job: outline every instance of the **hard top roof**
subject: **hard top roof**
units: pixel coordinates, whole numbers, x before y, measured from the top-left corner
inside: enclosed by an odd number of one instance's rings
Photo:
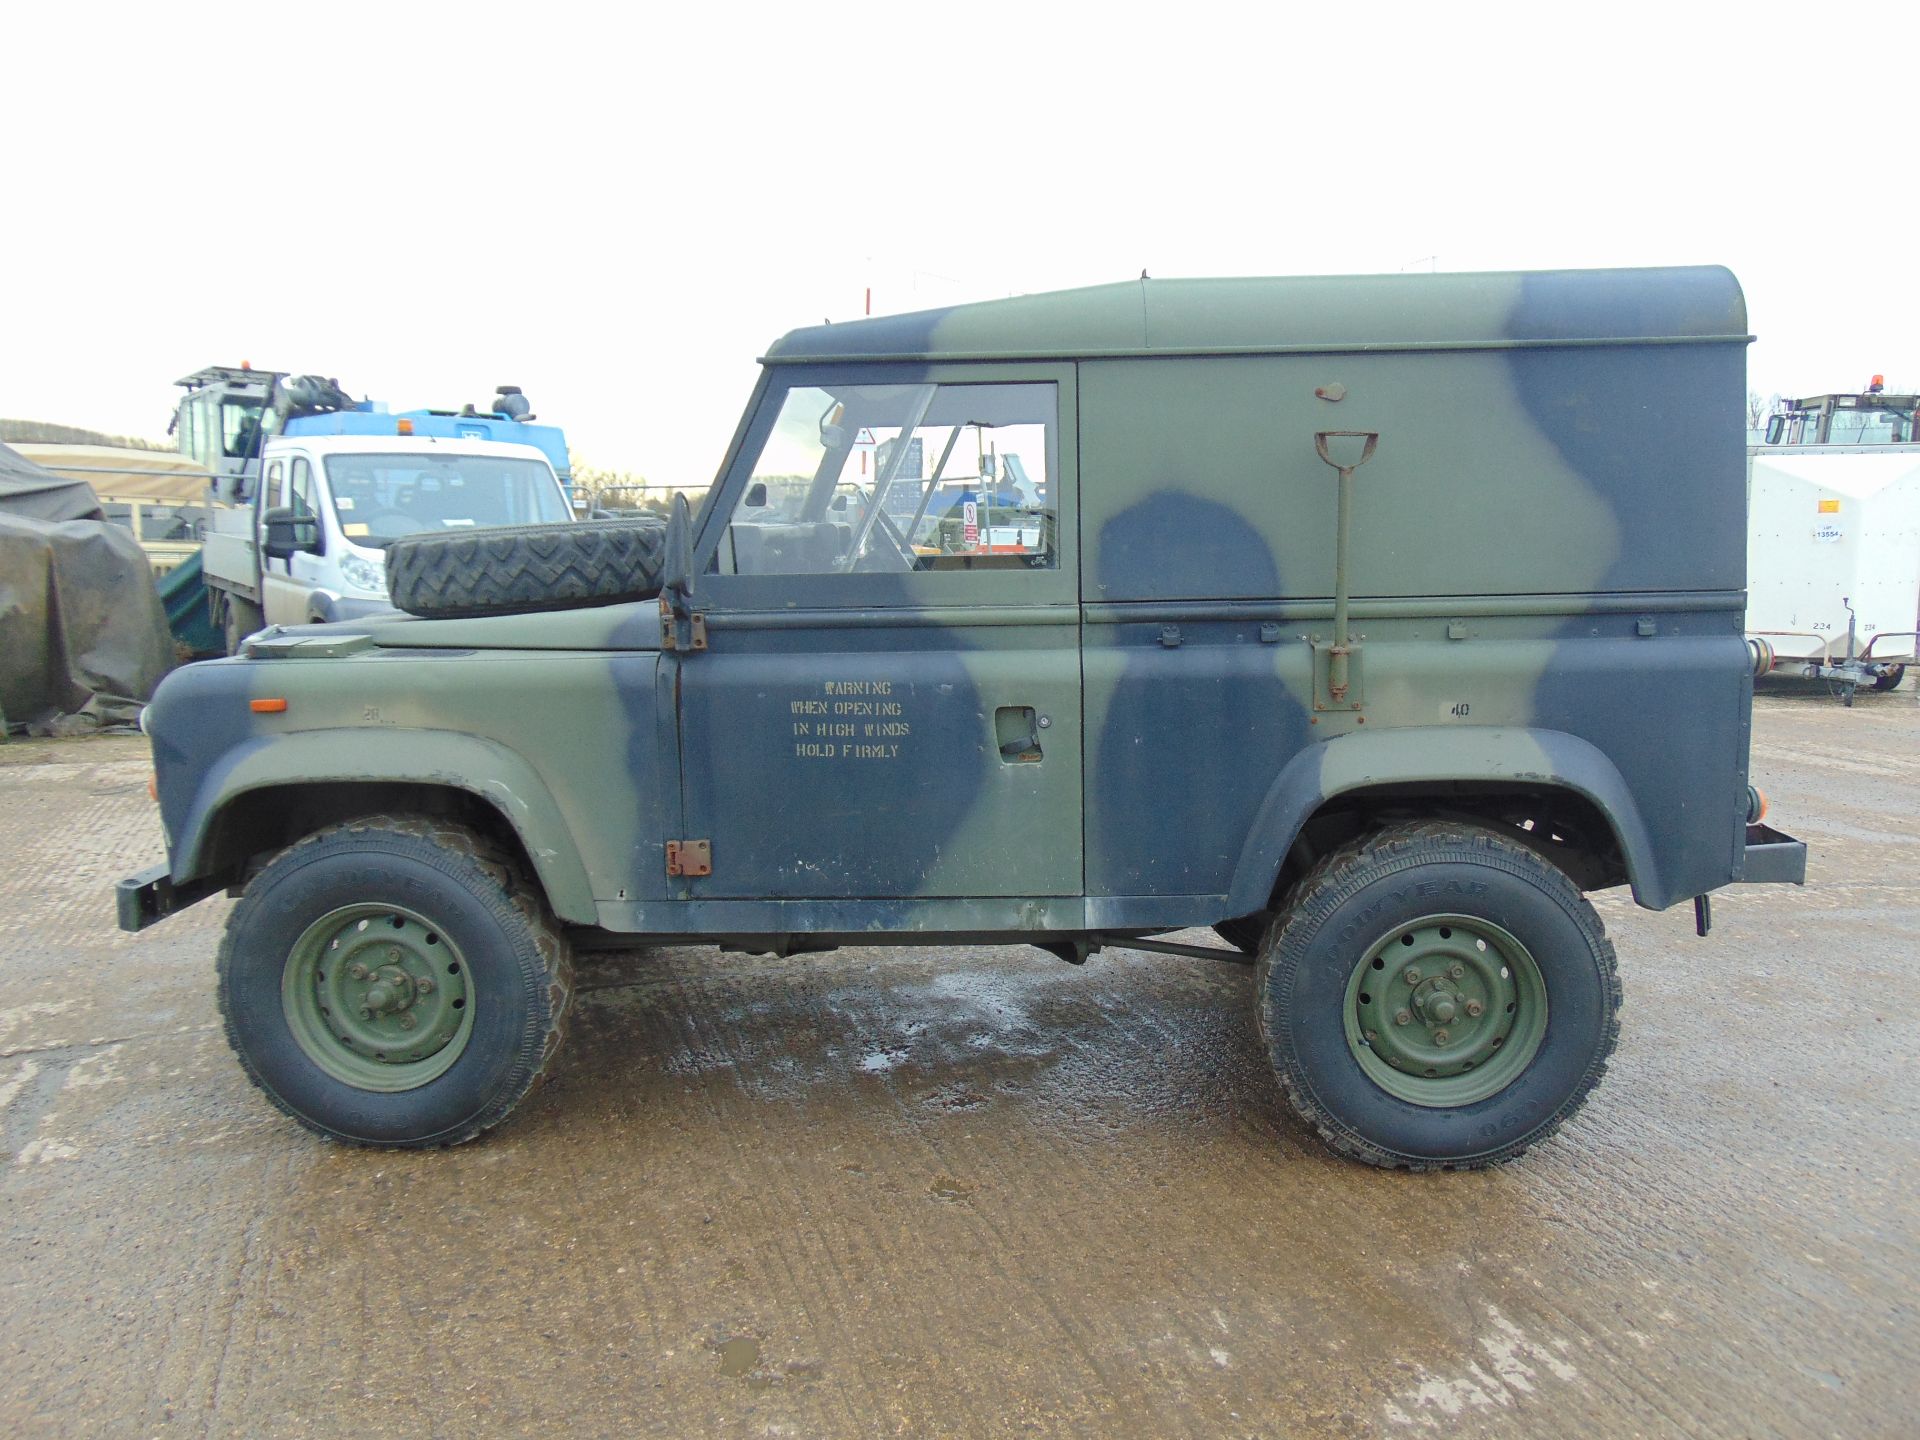
[[[764,362],[780,364],[819,360],[938,360],[1445,348],[1486,348],[1621,341],[1748,341],[1746,310],[1737,280],[1723,266],[1667,268],[1263,278],[1138,280],[797,329],[772,344]]]
[[[297,434],[273,436],[266,446],[266,459],[289,449],[303,449],[324,454],[403,454],[437,451],[447,456],[474,456],[511,459],[547,459],[543,451],[531,441],[520,442],[414,434],[410,435]]]
[[[1829,409],[1891,410],[1906,411],[1920,407],[1920,395],[1883,392],[1835,392],[1795,399],[1789,402],[1789,413]]]

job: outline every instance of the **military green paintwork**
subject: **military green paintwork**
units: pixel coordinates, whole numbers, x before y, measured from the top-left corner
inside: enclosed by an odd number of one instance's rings
[[[328,645],[193,666],[167,680],[149,713],[174,884],[235,873],[279,835],[259,818],[369,782],[444,787],[478,798],[512,828],[560,918],[623,933],[788,944],[792,937],[1137,934],[1220,921],[1267,908],[1314,815],[1371,796],[1415,813],[1507,796],[1541,823],[1597,812],[1594,883],[1630,882],[1640,903],[1660,909],[1742,878],[1751,678],[1742,632],[1745,305],[1724,269],[1140,282],[794,331],[776,343],[693,535],[694,591],[709,648],[666,651],[656,602],[457,622],[393,616],[306,632]],[[1057,566],[1024,571],[783,576],[715,574],[714,554],[790,385],[1044,383],[1057,395]],[[785,710],[830,684],[898,698],[912,730],[886,764],[822,769],[795,757]],[[1313,444],[1322,430],[1377,432],[1378,452],[1354,478],[1351,558],[1355,708],[1314,708],[1314,647],[1332,634],[1336,478]],[[712,875],[669,876],[667,841],[711,839]],[[1032,760],[1015,763],[1000,750],[1009,715],[1044,715]],[[286,698],[284,713],[251,713],[257,697]]]

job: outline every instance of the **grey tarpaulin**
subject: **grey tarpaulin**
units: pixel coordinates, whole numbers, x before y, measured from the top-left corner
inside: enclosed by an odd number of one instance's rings
[[[77,488],[0,446],[0,728],[75,729],[132,720],[174,661],[171,637],[147,559],[129,529],[99,520],[63,516],[101,513],[89,487],[80,482]]]
[[[6,445],[0,443],[0,513],[49,521],[103,519],[103,511],[91,486],[84,480],[61,476],[28,460]]]

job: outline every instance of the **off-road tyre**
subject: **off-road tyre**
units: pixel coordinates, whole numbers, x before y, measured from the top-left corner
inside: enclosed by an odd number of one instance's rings
[[[655,597],[660,588],[665,532],[664,522],[624,518],[526,526],[424,532],[395,539],[388,547],[386,569],[390,601],[400,609],[420,617],[474,617],[582,607]]]
[[[1259,1028],[1286,1099],[1336,1153],[1371,1165],[1415,1171],[1477,1169],[1512,1160],[1559,1129],[1603,1076],[1618,1035],[1621,994],[1614,951],[1595,912],[1566,874],[1523,844],[1469,824],[1428,821],[1394,825],[1366,835],[1323,857],[1292,887],[1258,957],[1256,994]],[[1359,967],[1401,928],[1450,914],[1501,930],[1526,946],[1545,992],[1544,1033],[1523,1070],[1496,1093],[1474,1103],[1428,1108],[1391,1095],[1362,1068],[1360,1027],[1345,1022]]]
[[[226,655],[231,656],[239,654],[245,639],[265,627],[264,614],[259,606],[238,596],[226,594],[222,608],[222,628]]]
[[[1272,916],[1264,912],[1223,921],[1211,927],[1215,934],[1235,949],[1246,955],[1257,955]]]
[[[379,815],[338,824],[294,843],[253,876],[230,918],[217,961],[219,1004],[228,1040],[248,1076],[276,1106],[314,1133],[336,1141],[381,1148],[447,1147],[472,1139],[502,1121],[550,1071],[563,1044],[573,991],[571,950],[563,931],[515,858],[479,831],[452,822],[413,816]],[[445,1072],[414,1088],[384,1092],[351,1086],[320,1068],[295,1033],[282,988],[295,944],[330,912],[366,904],[399,906],[430,919],[463,961],[473,1003],[468,1038]]]

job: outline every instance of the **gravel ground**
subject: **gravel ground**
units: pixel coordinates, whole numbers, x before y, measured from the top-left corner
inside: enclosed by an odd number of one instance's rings
[[[0,1432],[9,1435],[1305,1436],[1911,1436],[1920,1407],[1920,1071],[1912,1063],[1920,782],[1920,709],[1906,690],[1843,709],[1820,691],[1784,689],[1758,703],[1753,757],[1778,823],[1813,847],[1813,883],[1723,893],[1711,941],[1695,940],[1686,908],[1655,916],[1610,893],[1598,905],[1619,946],[1626,992],[1623,1038],[1609,1077],[1562,1136],[1504,1170],[1416,1178],[1332,1160],[1285,1108],[1258,1049],[1244,969],[1114,950],[1075,970],[1028,948],[854,951],[771,962],[691,949],[588,957],[574,1033],[555,1080],[493,1137],[445,1154],[362,1153],[320,1143],[271,1110],[228,1055],[214,1008],[212,957],[229,902],[215,899],[138,937],[114,930],[110,885],[161,851],[138,738],[0,745]]]

